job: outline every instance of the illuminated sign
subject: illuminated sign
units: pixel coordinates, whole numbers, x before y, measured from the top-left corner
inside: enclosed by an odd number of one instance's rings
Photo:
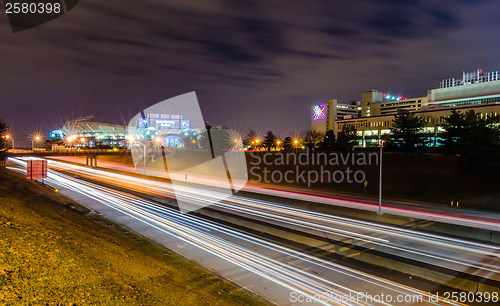
[[[156,126],[167,127],[171,128],[175,128],[176,126],[176,121],[174,120],[156,120]]]
[[[394,100],[398,101],[402,100],[406,100],[406,98],[402,96],[387,94],[382,95],[384,96],[384,100],[387,101],[392,101],[390,100],[394,101]]]
[[[27,170],[26,175],[27,173],[27,179],[40,179],[47,178],[47,160],[28,160],[27,163]]]
[[[144,118],[140,118],[139,121],[139,127],[148,127],[148,120]]]
[[[321,105],[314,105],[313,108],[313,120],[324,120],[325,118],[325,105],[323,104],[319,104]]]
[[[190,120],[181,120],[181,128],[189,128],[191,127],[190,122]]]

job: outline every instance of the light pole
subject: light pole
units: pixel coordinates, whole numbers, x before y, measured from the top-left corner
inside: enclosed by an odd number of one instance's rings
[[[35,139],[32,139],[32,151],[34,151],[34,142],[37,142],[41,139],[40,136],[38,136],[38,135],[33,138]]]
[[[5,135],[4,137],[7,141],[8,144],[9,139],[12,143],[12,149],[15,149],[14,140],[14,138],[9,134]]]
[[[383,215],[382,210],[382,173],[383,149],[383,145],[384,141],[381,141],[380,144],[380,150],[379,175],[379,204],[378,215]]]

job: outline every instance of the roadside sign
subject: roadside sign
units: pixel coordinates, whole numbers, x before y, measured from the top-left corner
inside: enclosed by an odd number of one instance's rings
[[[40,179],[47,178],[47,160],[28,160],[27,163],[27,179]]]
[[[366,179],[364,182],[364,186],[367,187],[368,183],[368,182]]]

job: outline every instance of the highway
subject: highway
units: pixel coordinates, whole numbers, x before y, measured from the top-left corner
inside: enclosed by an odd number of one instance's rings
[[[425,294],[420,290],[316,257],[304,252],[292,249],[268,240],[189,214],[181,214],[177,211],[151,201],[71,177],[54,170],[64,171],[132,189],[164,197],[173,197],[173,191],[167,183],[53,161],[49,161],[50,167],[48,182],[92,199],[104,205],[187,243],[218,258],[218,263],[225,262],[245,271],[240,277],[230,279],[281,305],[292,304],[289,295],[293,293],[312,296],[328,295],[331,299],[316,301],[325,304],[344,304],[349,305],[368,304],[401,305],[401,301],[393,302],[342,300],[343,297],[367,293],[373,296],[385,295],[395,299],[399,295],[408,297]],[[456,271],[464,271],[498,281],[500,248],[496,246],[398,228],[380,224],[335,216],[293,207],[285,204],[238,196],[219,202],[217,191],[184,186],[181,191],[185,197],[190,197],[193,202],[212,202],[212,207],[275,224],[349,243],[391,254],[401,254],[419,261],[441,266]],[[274,290],[261,292],[255,284],[247,284],[244,277],[248,272],[272,282]],[[440,297],[439,301],[426,303],[436,305],[455,304]],[[22,159],[10,159],[16,163],[23,166]],[[182,254],[191,258],[193,254]]]
[[[224,201],[219,201],[223,196],[216,191],[186,186],[176,186],[176,193],[182,193],[184,197],[191,199],[193,203],[200,203],[204,205],[208,202],[212,203],[211,207],[256,220],[316,235],[337,241],[345,242],[368,249],[374,249],[387,254],[402,256],[409,259],[449,269],[455,271],[459,271],[495,280],[500,281],[500,246],[481,243],[397,227],[321,213],[284,204],[235,195]],[[173,189],[168,183],[139,178],[49,160],[50,167],[62,170],[69,170],[73,173],[115,185],[162,197],[175,198]]]
[[[413,202],[393,201],[384,199],[383,204],[383,213],[445,223],[488,230],[500,231],[500,214],[469,210],[452,207],[434,206],[430,207],[427,205]],[[369,211],[378,211],[378,202],[369,198],[349,195],[334,194],[318,190],[308,191],[307,189],[287,186],[270,186],[263,184],[248,182],[242,190],[246,192],[272,196],[287,199],[291,199],[315,203],[319,203],[333,206],[337,206]],[[98,161],[101,167],[134,173],[138,173],[136,169],[133,165],[129,165],[107,161]],[[223,186],[224,182],[220,182],[211,178],[198,178],[189,176],[189,182],[203,185],[218,186]],[[54,157],[59,160],[84,163],[85,159],[83,158],[64,156]],[[147,168],[147,174],[159,177],[165,177],[165,171],[151,168]],[[170,174],[172,180],[176,180],[182,183],[185,179],[183,174],[177,176]]]

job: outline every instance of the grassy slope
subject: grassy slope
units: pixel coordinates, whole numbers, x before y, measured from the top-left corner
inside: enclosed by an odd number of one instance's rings
[[[152,305],[175,304],[199,305],[203,304],[220,305],[236,304],[255,305],[262,302],[178,256],[142,238],[135,235],[95,214],[88,214],[85,209],[58,195],[26,181],[22,178],[0,169],[0,304],[54,304],[102,304],[125,305],[133,304]]]

